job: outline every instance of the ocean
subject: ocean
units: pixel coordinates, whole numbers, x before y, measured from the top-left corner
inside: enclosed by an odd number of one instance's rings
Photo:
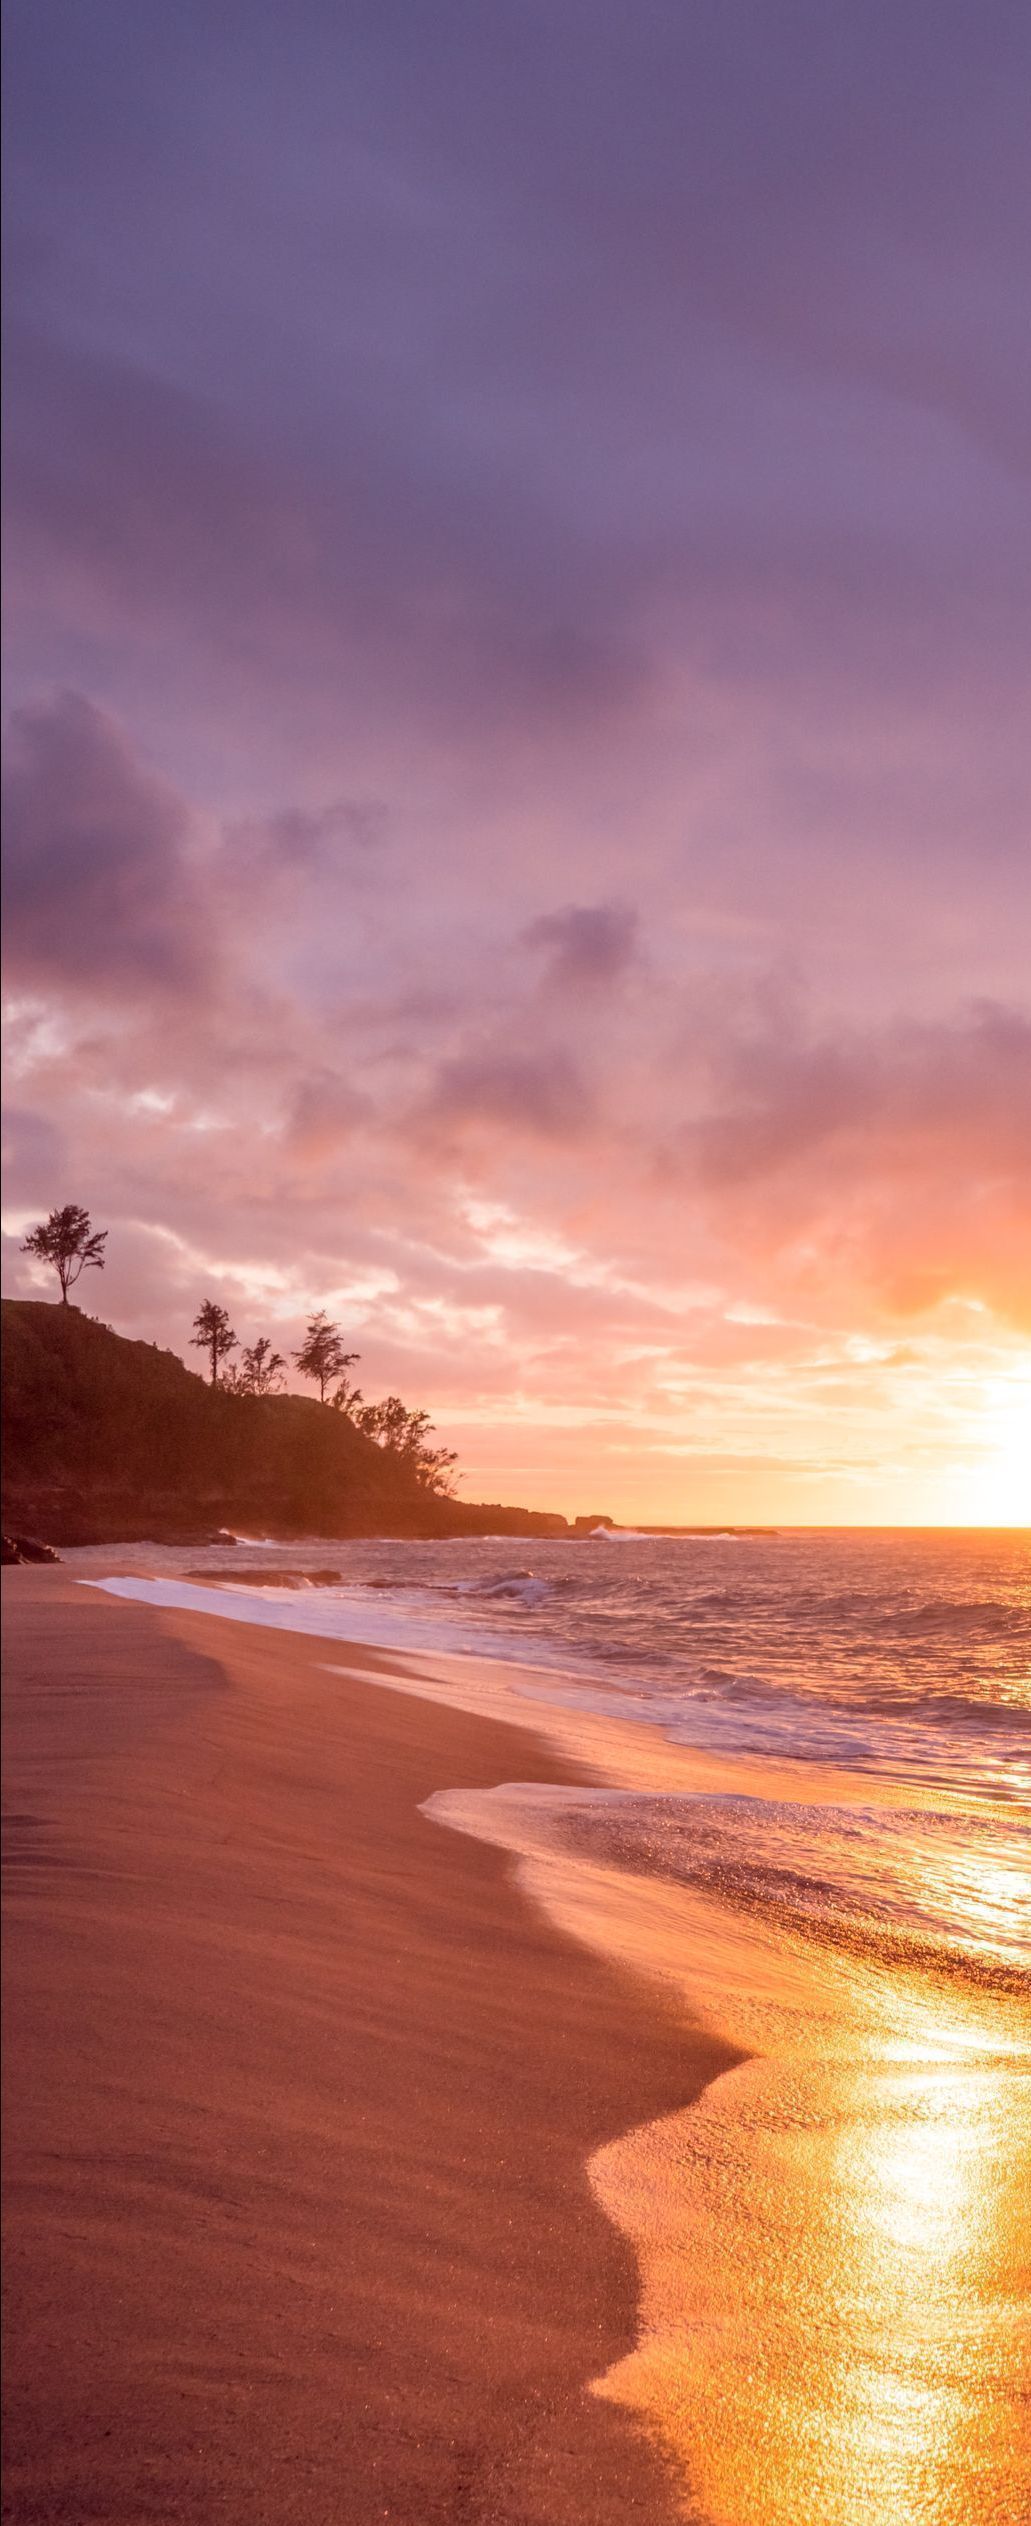
[[[634,2245],[641,2272],[640,2340],[595,2389],[642,2412],[675,2453],[695,2515],[732,2526],[889,2526],[906,2514],[931,2526],[1024,2526],[1031,2511],[1026,2318],[1031,2156],[1031,1541],[1026,1532],[804,1531],[721,1537],[603,1537],[564,1542],[238,1544],[190,1554],[126,1547],[114,1590],[325,1637],[395,1652],[403,1687],[531,1725],[586,1768],[583,1786],[503,1784],[474,1796],[441,1782],[432,1820],[509,1847],[526,1888],[570,1933],[663,1985],[737,2049],[738,2061],[690,2111],[616,2140],[590,2164],[593,2188]],[[113,1555],[70,1555],[83,1579]],[[320,1565],[340,1572],[329,1585],[303,1580]]]
[[[791,1799],[696,1797],[673,1811],[623,1801],[609,1845],[628,1863],[785,1913],[796,1927],[851,1927],[855,1939],[924,1942],[929,1961],[1018,1975],[1031,1969],[1031,1542],[1024,1532],[806,1532],[671,1539],[625,1537],[539,1544],[524,1556],[510,1541],[241,1544],[235,1550],[230,1602],[246,1590],[247,1565],[267,1582],[278,1569],[339,1568],[339,1584],[263,1589],[252,1618],[411,1652],[473,1655],[519,1668],[528,1721],[535,1700],[657,1731],[671,1744],[717,1756],[789,1764],[795,1785]],[[171,1553],[137,1545],[125,1555],[181,1587],[184,1570],[227,1569],[226,1548]],[[807,1775],[822,1783],[819,1801],[806,1799]],[[838,1776],[839,1800],[826,1796],[827,1770]]]

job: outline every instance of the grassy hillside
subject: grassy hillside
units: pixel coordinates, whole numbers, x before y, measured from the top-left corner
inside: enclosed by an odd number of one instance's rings
[[[343,1417],[307,1398],[287,1395],[263,1399],[232,1397],[213,1387],[169,1352],[120,1336],[72,1306],[10,1300],[3,1303],[4,1530],[27,1532],[54,1543],[196,1539],[223,1525],[256,1534],[427,1535],[466,1531],[563,1532],[564,1520],[437,1500],[418,1487],[410,1472]]]

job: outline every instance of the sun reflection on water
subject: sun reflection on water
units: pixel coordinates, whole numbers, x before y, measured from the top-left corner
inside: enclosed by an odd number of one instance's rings
[[[1026,2526],[1031,2510],[1031,2447],[1020,2393],[1028,2346],[1022,2330],[1031,2159],[1030,2028],[1016,2004],[938,1991],[929,1980],[854,1974],[842,1960],[790,1957],[770,1939],[712,1921],[708,2017],[764,2051],[715,2083],[696,2108],[603,2150],[591,2168],[601,2199],[633,2238],[645,2273],[641,2341],[596,2389],[645,2411],[674,2449],[692,2493],[715,2526]],[[800,2004],[806,1973],[812,1973],[811,2018]],[[761,1995],[743,2008],[734,1995],[749,1989]]]
[[[744,2055],[685,2110],[624,2135],[593,2156],[589,2172],[599,2200],[633,2246],[642,2280],[637,2343],[593,2388],[642,2416],[672,2454],[688,2517],[711,2526],[1027,2526],[1031,2516],[1031,2428],[1028,2424],[1031,2186],[1031,2050],[1023,1827],[1012,1809],[886,1793],[843,1804],[841,1778],[806,1770],[804,1800],[767,1769],[761,1788],[743,1765],[686,1788],[678,1751],[658,1762],[649,1747],[642,1769],[599,1789],[519,1785],[444,1793],[430,1803],[442,1821],[518,1852],[524,1884],[565,1931],[624,1966],[676,1986],[690,2013]],[[614,1741],[599,1768],[617,1772]]]
[[[855,2074],[853,2130],[840,2141],[831,2181],[840,2210],[842,2294],[861,2350],[838,2360],[828,2399],[838,2419],[830,2439],[872,2519],[905,2514],[930,2518],[1003,2514],[1005,2410],[998,2393],[1017,2343],[1008,2341],[1007,2235],[1003,2214],[1014,2131],[1011,2121],[1013,2061],[993,2062],[964,2040],[970,2031],[920,1997],[909,2002],[916,2022],[905,2058]]]

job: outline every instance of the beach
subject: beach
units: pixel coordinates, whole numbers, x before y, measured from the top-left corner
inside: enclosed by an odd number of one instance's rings
[[[378,1687],[392,1660],[362,1645],[349,1665],[340,1643],[113,1600],[57,1568],[5,1572],[7,1789],[7,2515],[16,2520],[191,2521],[511,2521],[511,2526],[605,2526],[634,2515],[654,2526],[684,2515],[682,2481],[639,2417],[589,2388],[634,2348],[639,2292],[637,2260],[588,2181],[591,2154],[692,2102],[736,2054],[679,2003],[566,1936],[520,1886],[509,1854],[422,1815],[427,1797],[510,1782],[590,1780],[525,1730]]]

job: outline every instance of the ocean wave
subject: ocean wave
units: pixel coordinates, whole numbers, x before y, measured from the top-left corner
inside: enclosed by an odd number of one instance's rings
[[[684,1885],[866,1965],[919,1970],[1012,1996],[1031,1996],[1031,1938],[1024,1927],[1031,1874],[1031,1833],[1016,1828],[1001,1836],[998,1826],[974,1815],[929,1810],[808,1807],[764,1799],[603,1792],[579,1799],[574,1792],[551,1826],[559,1846],[595,1863]],[[981,1854],[992,1862],[986,1879]]]
[[[484,1602],[509,1601],[532,1607],[542,1605],[553,1592],[547,1581],[537,1577],[530,1571],[506,1574],[496,1579],[460,1583],[450,1592],[457,1596],[475,1596]]]
[[[1031,1705],[1024,1699],[938,1690],[933,1686],[896,1684],[890,1692],[857,1688],[845,1693],[830,1689],[822,1677],[815,1677],[810,1691],[788,1692],[780,1681],[753,1673],[700,1667],[693,1678],[683,1678],[681,1688],[693,1699],[708,1697],[730,1707],[761,1705],[765,1712],[775,1708],[802,1724],[816,1710],[852,1723],[866,1717],[904,1723],[918,1722],[938,1727],[985,1729],[1027,1734],[1031,1746]]]
[[[385,1594],[418,1595],[430,1603],[438,1599],[453,1601],[476,1600],[484,1602],[509,1601],[535,1607],[541,1605],[555,1592],[554,1583],[540,1578],[528,1570],[518,1570],[495,1575],[458,1579],[429,1580],[417,1577],[401,1580],[374,1577],[363,1583],[367,1587]]]
[[[318,1566],[340,1560],[340,1581],[322,1589],[326,1631],[511,1662],[528,1674],[563,1677],[562,1693],[587,1709],[659,1729],[674,1742],[724,1754],[830,1764],[963,1789],[964,1783],[1012,1803],[1022,1793],[1031,1755],[1028,1673],[1031,1663],[1031,1558],[1027,1539],[841,1535],[738,1536],[734,1556],[706,1553],[720,1535],[641,1540],[624,1531],[622,1552],[586,1552],[581,1541],[535,1539],[524,1562],[516,1540],[449,1539],[444,1543],[300,1539],[274,1547],[256,1536],[228,1572],[226,1551],[197,1552],[197,1572],[243,1589],[252,1565],[255,1595],[282,1584],[279,1619],[285,1619],[294,1571],[293,1605],[311,1628],[316,1607],[307,1582]],[[182,1569],[185,1556],[139,1547],[139,1567]]]
[[[1031,1751],[1031,1702],[1002,1697],[994,1698],[928,1690],[907,1692],[903,1688],[891,1696],[870,1694],[858,1705],[872,1716],[915,1720],[943,1727],[968,1727],[976,1731],[1012,1733],[1026,1737]]]
[[[1016,1606],[1000,1605],[997,1600],[947,1600],[930,1600],[917,1606],[886,1609],[880,1617],[880,1628],[909,1638],[930,1637],[952,1634],[960,1636],[970,1633],[1009,1636],[1031,1635],[1026,1609]]]

